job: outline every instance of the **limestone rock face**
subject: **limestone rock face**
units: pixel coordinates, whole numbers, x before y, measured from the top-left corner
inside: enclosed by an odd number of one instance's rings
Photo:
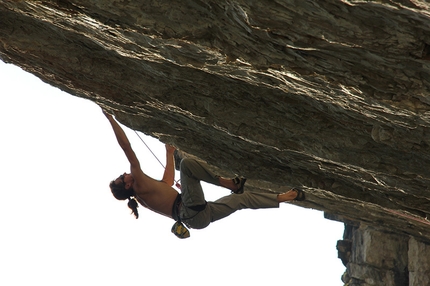
[[[427,1],[411,0],[364,1],[342,0],[310,1],[229,1],[128,1],[106,0],[4,1],[0,2],[0,59],[15,64],[36,75],[48,83],[74,95],[89,99],[116,113],[122,123],[174,145],[225,173],[239,173],[249,178],[248,189],[279,192],[293,186],[300,186],[308,193],[307,200],[299,205],[325,211],[339,220],[364,224],[384,233],[388,229],[400,236],[411,237],[424,243],[430,242],[430,190],[430,5]],[[392,271],[396,257],[387,257],[384,267]],[[421,271],[417,263],[412,271]],[[397,277],[391,271],[386,277]],[[372,236],[361,238],[373,240]]]
[[[351,256],[348,262],[347,279],[344,274],[344,282],[354,285],[388,285],[399,286],[408,285],[409,278],[408,265],[408,237],[401,235],[385,232],[377,231],[371,228],[365,226],[354,230],[351,238],[353,242]],[[414,257],[411,257],[411,264],[416,262]]]
[[[393,286],[413,286],[430,285],[430,245],[415,238],[410,236],[391,232],[364,225],[358,226],[348,226],[345,232],[344,239],[338,242],[338,246],[339,254],[342,254],[342,260],[347,267],[347,270],[342,278],[345,285],[352,286],[388,285]]]

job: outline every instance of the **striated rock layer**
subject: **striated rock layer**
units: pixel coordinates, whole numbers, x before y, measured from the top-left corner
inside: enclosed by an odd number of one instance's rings
[[[430,191],[428,187],[430,180],[430,4],[426,1],[411,0],[385,1],[289,1],[285,0],[255,1],[124,1],[106,0],[4,1],[0,2],[0,59],[15,64],[36,75],[48,83],[74,95],[89,99],[116,113],[124,124],[170,143],[226,173],[239,173],[249,178],[249,189],[278,192],[292,186],[300,186],[308,192],[308,200],[300,204],[304,207],[319,209],[338,219],[385,233],[387,229],[405,241],[420,241],[422,248],[430,242]],[[373,273],[363,268],[353,279],[359,285],[381,285],[364,277]],[[346,263],[354,269],[369,262],[365,258]],[[402,266],[404,273],[422,266],[410,266],[405,262]],[[413,284],[413,274],[403,279]]]
[[[411,236],[402,235],[385,230],[379,230],[374,227],[370,227],[365,225],[358,226],[347,226],[345,231],[344,240],[338,241],[337,247],[339,251],[340,257],[347,268],[341,280],[349,286],[385,285],[396,286],[417,286],[430,285],[430,248],[428,244],[418,240]]]

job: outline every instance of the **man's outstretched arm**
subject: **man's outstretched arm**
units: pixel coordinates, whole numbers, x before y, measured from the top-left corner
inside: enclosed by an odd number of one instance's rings
[[[132,170],[133,172],[133,168],[139,168],[140,171],[140,164],[137,158],[125,133],[118,123],[117,122],[113,117],[113,116],[109,114],[105,111],[103,109],[103,112],[106,117],[109,121],[112,127],[118,142],[120,146],[123,150],[127,158],[131,165]]]
[[[174,153],[175,149],[173,146],[165,144],[166,150],[166,164],[164,173],[162,181],[166,183],[171,187],[174,183],[175,170],[174,161]]]

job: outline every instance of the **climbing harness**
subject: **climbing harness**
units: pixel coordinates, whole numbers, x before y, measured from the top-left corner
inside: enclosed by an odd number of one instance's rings
[[[134,131],[138,137],[151,153],[164,169],[165,169],[165,167],[161,161],[160,161],[156,155],[151,149],[145,142],[141,137],[135,129]],[[181,187],[181,186],[179,182],[181,180],[177,181],[175,178],[174,182],[175,180],[175,185],[180,191]]]

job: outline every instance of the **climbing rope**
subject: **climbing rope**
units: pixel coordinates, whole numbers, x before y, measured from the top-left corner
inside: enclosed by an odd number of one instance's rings
[[[151,149],[145,142],[141,137],[135,129],[134,131],[138,137],[147,148],[160,164],[165,170],[165,167],[161,161],[160,161],[156,155]],[[175,182],[175,186],[179,189],[181,189],[181,184],[180,186],[179,180],[178,182],[175,178],[174,180]]]
[[[139,138],[142,142],[152,154],[160,164],[164,169],[165,167],[162,163],[154,153],[149,146],[148,146],[137,132],[135,129],[134,131]]]

